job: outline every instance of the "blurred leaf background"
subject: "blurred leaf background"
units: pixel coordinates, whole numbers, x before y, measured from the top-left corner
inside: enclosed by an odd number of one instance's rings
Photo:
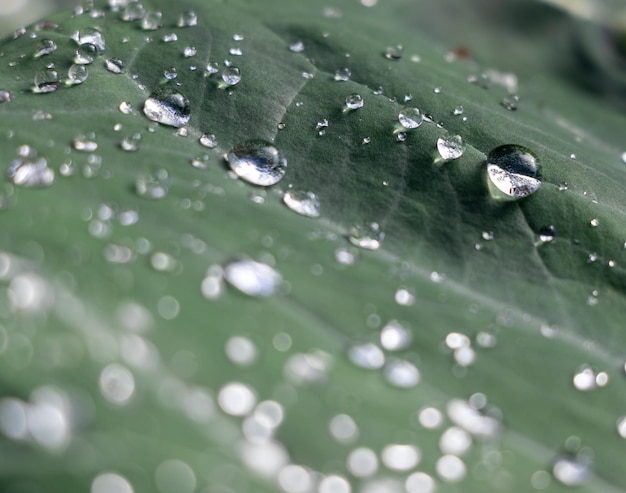
[[[0,37],[4,37],[18,27],[32,23],[49,14],[60,9],[74,6],[80,3],[78,0],[3,0],[0,3]]]

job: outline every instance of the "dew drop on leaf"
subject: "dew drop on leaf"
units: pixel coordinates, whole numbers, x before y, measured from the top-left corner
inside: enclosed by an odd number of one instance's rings
[[[76,64],[87,65],[93,63],[97,57],[99,53],[98,48],[94,44],[86,43],[81,45],[76,49],[75,54],[74,60]]]
[[[120,148],[125,151],[130,152],[135,152],[139,149],[139,145],[143,136],[139,133],[134,133],[123,138],[120,144]]]
[[[283,197],[283,201],[288,208],[297,213],[304,216],[315,218],[320,216],[320,203],[318,198],[313,192],[301,191],[292,191],[290,190],[285,193]]]
[[[232,286],[238,290],[252,297],[268,297],[274,295],[277,291],[282,283],[282,279],[279,273],[269,265],[248,259],[241,259],[228,263],[224,268],[224,279]]]
[[[70,85],[75,85],[80,84],[86,81],[88,77],[89,73],[87,67],[83,65],[77,64],[72,64],[68,70],[68,78],[67,82]]]
[[[445,160],[452,160],[457,159],[462,156],[465,150],[465,145],[460,135],[452,135],[450,136],[442,137],[438,138],[437,143],[437,149],[441,157]]]
[[[177,27],[192,27],[197,25],[198,19],[196,13],[190,10],[184,12],[179,15],[177,22]]]
[[[567,486],[579,486],[585,483],[590,478],[590,464],[581,458],[574,455],[567,455],[557,458],[554,464],[552,471],[554,476],[558,481]]]
[[[233,147],[227,154],[226,159],[230,167],[237,176],[250,183],[261,186],[270,186],[276,184],[284,177],[287,166],[287,162],[281,151],[272,144],[266,141],[256,139],[243,142]]]
[[[403,46],[401,45],[397,45],[395,46],[391,46],[386,49],[384,54],[386,59],[393,60],[399,60],[402,58],[403,52]]]
[[[97,50],[97,52],[101,52],[105,51],[106,47],[105,39],[101,32],[98,29],[89,27],[73,33],[72,38],[81,46],[88,44],[94,46]]]
[[[501,102],[501,105],[506,109],[510,111],[514,111],[518,109],[519,105],[519,96],[515,95],[511,95],[504,97]]]
[[[27,145],[19,147],[18,156],[11,164],[7,173],[9,178],[14,184],[28,188],[37,188],[48,187],[52,185],[54,181],[54,170],[49,167],[46,159],[42,157],[38,157],[36,151]]]
[[[289,50],[295,53],[299,53],[303,52],[305,48],[304,43],[300,40],[299,40],[292,43],[288,46]]]
[[[392,385],[401,388],[411,388],[417,385],[421,379],[419,370],[410,362],[402,360],[392,360],[384,367],[384,375],[386,380]]]
[[[11,102],[13,98],[12,99],[12,95],[9,91],[5,90],[0,90],[0,104]]]
[[[487,161],[487,172],[489,189],[493,198],[501,200],[514,200],[528,197],[538,190],[541,184],[537,177],[538,167],[536,157],[530,150],[518,145],[504,145],[494,149],[489,153]]]
[[[398,119],[402,127],[406,129],[414,129],[418,127],[422,124],[424,118],[422,113],[420,109],[415,107],[405,107],[399,112]]]
[[[229,66],[224,69],[221,77],[223,81],[226,86],[233,86],[237,84],[241,81],[241,73],[239,68],[233,66]]]
[[[256,403],[256,396],[252,389],[243,383],[237,382],[232,382],[223,386],[218,393],[218,403],[221,409],[227,414],[234,416],[244,416],[250,412],[254,407]]]
[[[344,68],[337,69],[334,76],[334,80],[336,81],[340,81],[342,82],[350,80],[352,74],[350,69],[344,67]]]
[[[122,12],[122,20],[129,22],[135,21],[143,18],[145,14],[145,10],[142,3],[138,1],[132,1],[126,6]]]
[[[377,369],[382,368],[385,363],[385,356],[382,350],[374,344],[370,343],[366,343],[362,344],[357,344],[350,347],[348,351],[348,358],[355,365],[365,369]]]
[[[81,134],[76,136],[73,141],[73,149],[84,152],[94,152],[98,147],[95,134],[93,132],[88,134]]]
[[[431,476],[424,472],[416,472],[410,475],[409,475],[405,482],[405,488],[408,493],[434,493],[436,489],[436,485],[435,481]]]
[[[128,480],[116,473],[106,472],[95,477],[91,485],[91,493],[107,493],[111,492],[122,493],[134,493],[134,490]]]
[[[33,92],[40,93],[50,93],[56,91],[59,85],[59,79],[58,72],[53,69],[45,69],[40,71],[35,75],[34,82],[34,86]]]
[[[361,95],[357,93],[352,93],[347,96],[345,100],[345,108],[348,110],[354,110],[362,108],[364,105],[364,101]]]
[[[158,11],[147,11],[143,16],[140,21],[140,25],[143,30],[152,31],[159,30],[162,26],[162,12]]]
[[[458,456],[447,454],[449,455],[444,455],[438,459],[435,466],[437,473],[442,480],[449,483],[456,483],[462,480],[465,476],[467,471],[464,463]]]
[[[397,320],[392,320],[385,325],[381,331],[380,336],[381,346],[388,351],[398,351],[406,348],[410,344],[412,337],[411,332]]]
[[[213,134],[203,134],[199,139],[199,143],[203,146],[209,148],[214,148],[218,145],[216,136]]]
[[[171,89],[162,89],[155,92],[148,98],[144,102],[143,112],[149,119],[162,124],[178,128],[182,127],[189,122],[191,111],[189,101],[183,94]]]
[[[379,249],[384,239],[385,234],[382,232],[378,223],[374,222],[371,223],[355,225],[350,231],[348,239],[354,245],[364,249],[373,250]]]
[[[49,39],[42,39],[40,42],[38,47],[34,55],[36,59],[41,57],[52,53],[57,50],[57,45],[53,40]]]
[[[117,58],[110,58],[105,61],[105,66],[108,71],[115,74],[121,74],[125,72],[125,64],[121,59]]]
[[[171,181],[167,170],[163,169],[158,169],[153,171],[149,171],[138,176],[135,182],[135,190],[139,196],[151,199],[163,199],[167,194],[171,185]]]
[[[538,233],[539,239],[543,244],[547,243],[551,243],[554,239],[556,235],[556,231],[554,225],[548,225],[541,228]]]

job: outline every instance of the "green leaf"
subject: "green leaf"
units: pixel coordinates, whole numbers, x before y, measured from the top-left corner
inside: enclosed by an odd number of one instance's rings
[[[441,492],[567,490],[580,481],[579,492],[626,492],[621,466],[626,429],[615,426],[624,414],[625,205],[623,147],[623,67],[606,61],[624,59],[616,38],[600,39],[601,20],[583,20],[543,3],[506,1],[489,10],[480,2],[373,2],[337,1],[324,8],[314,2],[184,1],[150,0],[144,20],[124,21],[124,8],[103,3],[74,14],[61,13],[0,44],[0,87],[9,101],[0,104],[0,161],[8,170],[1,188],[0,283],[2,491],[126,492],[259,491],[346,491],[346,482],[322,478],[338,474],[357,491],[432,491],[418,482],[431,480]],[[489,152],[502,145],[523,146],[537,157],[541,187],[526,199],[501,201],[490,194],[486,169]],[[233,147],[252,138],[273,142],[289,162],[284,180],[267,190],[236,179],[223,156]],[[270,297],[248,296],[222,279],[224,266],[247,257],[278,271],[283,280]],[[182,130],[150,121],[143,113],[146,99],[175,91],[189,99],[190,121]],[[64,83],[87,29],[98,29],[106,44],[81,84]],[[320,219],[301,217],[283,205],[282,196],[289,190],[315,193],[321,205]],[[348,241],[353,226],[376,222],[386,237],[378,250],[358,249]],[[405,104],[418,107],[428,119],[399,142],[398,115]],[[457,160],[441,161],[435,142],[459,134],[468,148]],[[34,91],[36,73],[56,70],[61,83],[50,92]],[[221,74],[228,64],[240,69],[241,82],[226,88]],[[407,328],[411,343],[397,351],[385,335],[398,336]],[[364,107],[347,112],[344,101],[350,93],[362,96]],[[198,25],[178,27],[178,17],[193,9]],[[143,30],[155,11],[163,12],[160,30]],[[520,93],[519,110],[510,112],[501,102]],[[215,134],[217,146],[209,149],[198,142],[204,134]],[[28,164],[45,188],[29,186]],[[334,80],[343,67],[350,69],[349,81]],[[555,230],[553,241],[541,240],[549,225]],[[426,409],[443,423],[431,426]],[[379,467],[367,466],[374,453]]]

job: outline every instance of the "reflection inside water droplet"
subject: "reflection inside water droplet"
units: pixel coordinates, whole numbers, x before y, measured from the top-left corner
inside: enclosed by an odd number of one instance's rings
[[[487,169],[489,190],[495,199],[506,200],[514,200],[528,197],[539,189],[541,182],[537,177],[538,167],[536,158],[530,150],[518,145],[504,145],[494,149],[489,153],[487,161]]]
[[[56,91],[59,85],[59,79],[57,71],[53,69],[46,69],[37,73],[34,79],[34,86],[33,92],[38,93],[50,93]]]
[[[276,184],[284,177],[287,165],[287,161],[283,156],[281,151],[272,144],[263,140],[249,140],[235,146],[227,154],[226,159],[230,167],[235,173],[239,177],[250,183],[261,186],[270,186]]]
[[[354,110],[362,108],[364,105],[364,101],[361,95],[357,93],[352,93],[347,96],[345,100],[345,108],[348,110]]]
[[[154,92],[150,97],[145,100],[143,110],[144,114],[150,119],[162,124],[178,128],[182,127],[189,122],[191,111],[189,101],[184,95],[172,89],[166,88]]]
[[[284,194],[283,201],[288,208],[297,213],[305,216],[315,218],[320,216],[320,203],[318,198],[313,192],[299,191],[294,191],[290,190]]]
[[[452,135],[450,136],[442,137],[438,138],[437,143],[437,149],[441,157],[445,160],[452,160],[457,159],[462,156],[465,150],[465,146],[460,135]]]
[[[373,221],[372,223],[355,225],[351,230],[349,236],[349,241],[356,246],[370,250],[376,250],[380,248],[385,235],[381,230],[379,224]]]
[[[422,113],[420,109],[415,107],[404,107],[399,113],[398,118],[399,122],[403,128],[408,129],[414,129],[418,127],[422,124],[424,118]]]

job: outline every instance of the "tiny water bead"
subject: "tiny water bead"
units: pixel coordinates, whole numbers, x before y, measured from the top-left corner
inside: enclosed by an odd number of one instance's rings
[[[440,137],[437,141],[437,149],[441,157],[445,160],[452,160],[460,158],[464,153],[466,147],[460,135],[450,135],[452,136]]]
[[[108,71],[115,74],[121,74],[125,72],[125,64],[121,59],[117,58],[110,58],[105,61],[105,66]]]
[[[357,93],[352,93],[347,96],[345,100],[345,106],[347,110],[354,110],[362,108],[364,105],[364,101],[361,95]]]
[[[398,351],[406,348],[410,344],[412,337],[411,332],[397,320],[392,320],[383,327],[380,334],[380,340],[382,347],[388,351]]]
[[[77,135],[73,140],[73,148],[78,151],[87,152],[94,152],[98,147],[95,134],[93,133],[83,134]]]
[[[279,182],[285,175],[287,166],[287,162],[282,153],[278,148],[271,143],[260,139],[253,139],[241,143],[232,148],[227,154],[226,159],[230,167],[237,176],[250,183],[261,186],[270,186]]]
[[[556,231],[554,225],[548,225],[543,227],[539,230],[538,235],[540,242],[544,244],[553,242],[556,235]]]
[[[163,17],[162,12],[158,11],[146,11],[143,17],[141,18],[140,25],[143,30],[154,31],[160,29],[162,26]]]
[[[221,77],[223,82],[226,86],[231,87],[238,84],[241,80],[241,73],[239,68],[232,66],[227,66],[223,71]]]
[[[348,238],[353,245],[369,250],[378,250],[383,242],[385,235],[376,221],[371,223],[363,224],[358,224],[351,228]]]
[[[368,343],[354,345],[348,349],[348,357],[353,364],[365,369],[378,369],[383,367],[385,363],[385,356],[382,350],[374,344],[369,343]]]
[[[402,45],[397,45],[395,46],[391,46],[386,49],[384,54],[385,58],[389,59],[390,60],[399,60],[402,58],[404,49]]]
[[[229,263],[224,268],[224,279],[232,286],[246,295],[253,297],[268,297],[274,295],[278,290],[282,282],[282,278],[278,272],[267,264],[262,263],[249,259],[241,259]]]
[[[18,150],[18,157],[10,164],[7,174],[13,184],[29,188],[37,188],[48,187],[52,185],[54,181],[54,170],[49,167],[46,159],[42,157],[38,157],[36,151],[29,146],[23,145]]]
[[[161,199],[165,197],[169,191],[171,184],[171,180],[166,169],[158,169],[156,170],[140,174],[135,181],[135,189],[138,195],[145,198],[154,199]]]
[[[419,108],[415,107],[405,107],[399,112],[398,119],[401,126],[406,129],[414,129],[420,126],[423,122],[424,118],[423,114]]]
[[[293,211],[299,214],[307,217],[316,218],[320,216],[320,203],[318,198],[313,192],[305,191],[294,191],[290,190],[285,193],[283,197],[283,201],[286,206]]]
[[[288,47],[289,50],[295,53],[299,53],[303,52],[305,48],[304,43],[300,40],[299,40],[290,44]]]
[[[44,94],[49,93],[56,91],[59,85],[59,79],[58,72],[53,69],[45,69],[36,73],[34,80],[34,87],[33,92],[38,93]]]
[[[123,139],[120,143],[120,148],[125,151],[130,152],[135,152],[139,150],[139,145],[143,136],[139,133],[134,133],[123,138]]]
[[[487,164],[488,183],[491,194],[495,199],[506,200],[514,200],[528,197],[537,191],[542,183],[537,177],[538,167],[536,156],[528,149],[518,145],[503,145],[492,150],[488,155]]]
[[[162,124],[178,128],[185,126],[189,122],[191,112],[189,100],[183,95],[177,91],[170,89],[162,89],[155,92],[145,100],[143,110],[144,113],[149,119]]]
[[[334,80],[337,81],[344,82],[350,80],[352,73],[351,75],[351,70],[347,68],[339,68],[341,69],[337,69],[334,76]]]

